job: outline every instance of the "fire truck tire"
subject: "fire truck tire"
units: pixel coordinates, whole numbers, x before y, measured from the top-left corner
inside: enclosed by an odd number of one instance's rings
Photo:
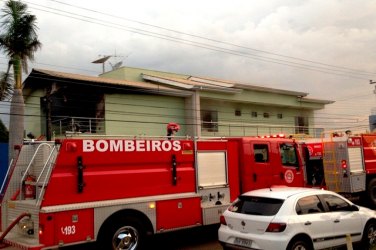
[[[368,198],[368,202],[371,207],[376,208],[376,178],[372,178],[368,183],[367,192]]]
[[[112,219],[105,224],[101,231],[101,235],[99,237],[99,245],[100,249],[132,250],[136,250],[144,249],[146,235],[146,229],[142,222],[136,217],[125,216],[125,217],[118,218]]]

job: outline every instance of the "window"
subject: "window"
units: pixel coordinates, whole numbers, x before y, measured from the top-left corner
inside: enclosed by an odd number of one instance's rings
[[[251,117],[257,117],[257,112],[256,111],[252,111],[251,113]]]
[[[308,128],[309,126],[308,117],[297,116],[296,118],[295,116],[295,133],[298,134],[308,134]]]
[[[202,125],[202,129],[203,131],[214,132],[218,132],[218,113],[217,111],[203,110],[201,113]]]
[[[268,152],[268,145],[266,144],[255,144],[254,147],[254,158],[255,162],[264,163],[269,161]]]
[[[239,109],[235,110],[235,116],[241,116],[241,110],[237,110]]]
[[[284,201],[285,200],[279,199],[259,197],[245,196],[240,196],[236,202],[229,208],[230,211],[238,213],[255,215],[266,216],[272,216],[276,214],[278,212]]]
[[[284,118],[283,117],[283,116],[280,112],[278,115],[277,113],[277,118],[280,119]]]
[[[353,211],[352,206],[347,202],[341,198],[337,196],[333,195],[323,195],[323,198],[328,207],[331,212],[338,211]]]
[[[264,114],[263,112],[263,117],[265,118],[269,118],[270,117],[269,113],[265,112]]]
[[[306,214],[317,213],[325,212],[325,211],[321,202],[317,196],[315,195],[311,195],[313,196],[309,196],[301,198],[297,203],[296,207],[296,211],[298,215],[302,215]]]
[[[297,167],[299,166],[296,149],[293,144],[282,143],[281,145],[280,143],[280,153],[281,157],[282,165],[287,166],[292,166]]]

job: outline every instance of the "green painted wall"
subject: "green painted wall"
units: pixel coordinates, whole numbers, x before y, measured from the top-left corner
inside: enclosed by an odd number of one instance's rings
[[[202,136],[225,136],[262,135],[280,133],[291,134],[295,134],[295,117],[300,116],[309,117],[309,126],[312,128],[314,124],[313,115],[313,111],[324,108],[325,104],[310,102],[300,102],[296,95],[292,95],[258,91],[244,89],[241,93],[232,94],[219,92],[200,91],[201,110],[209,109],[218,111],[218,118],[219,126],[217,132],[209,132],[202,128]],[[181,75],[167,72],[163,72],[137,68],[124,67],[117,70],[108,72],[100,76],[104,77],[137,81],[144,81],[141,76],[141,73],[154,75],[167,76],[185,79],[189,77],[188,75]],[[243,116],[235,116],[235,109],[240,109]],[[250,112],[257,112],[258,117],[252,117]],[[269,113],[269,118],[264,118],[262,113]],[[183,112],[179,115],[183,117],[183,113],[187,114],[187,112]],[[277,114],[283,115],[278,119]]]
[[[279,107],[259,105],[249,104],[244,104],[222,101],[218,101],[203,99],[205,100],[201,100],[201,105],[202,109],[217,111],[219,124],[217,132],[210,132],[203,129],[202,134],[204,136],[229,136],[266,135],[282,133],[287,134],[295,134],[295,116],[302,116],[309,117],[309,125],[313,126],[313,111],[307,110],[301,110],[294,108]],[[235,110],[239,110],[241,112],[240,116],[235,115]],[[257,112],[257,117],[252,117],[252,112]],[[264,118],[264,113],[269,113],[269,118]],[[279,113],[283,117],[281,118],[277,117]]]
[[[175,135],[180,136],[185,136],[186,130],[185,124],[184,98],[164,96],[133,94],[105,94],[105,119],[106,123],[105,126],[106,134],[111,135],[131,135],[162,136],[166,135],[166,127],[168,123],[173,122],[181,124],[181,130]]]
[[[210,92],[204,91],[200,92],[201,98],[217,100],[225,100],[230,102],[249,103],[262,105],[264,104],[270,106],[284,106],[300,108],[319,109],[325,108],[323,104],[317,103],[300,102],[296,96],[279,94],[278,93],[264,92],[247,90],[243,90],[241,93],[233,94],[227,94],[215,92]]]
[[[30,132],[36,136],[37,137],[38,137],[43,134],[45,134],[45,118],[43,114],[41,112],[40,101],[40,97],[44,96],[44,92],[42,89],[38,89],[33,91],[26,97],[25,98],[25,116],[24,120],[25,126],[25,131],[27,135]]]

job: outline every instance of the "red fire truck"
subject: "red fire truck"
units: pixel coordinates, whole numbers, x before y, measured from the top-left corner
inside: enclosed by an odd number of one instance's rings
[[[220,215],[241,192],[274,185],[304,186],[303,166],[297,145],[293,140],[280,138],[263,139],[250,137],[240,138],[197,139],[157,138],[143,139],[81,136],[67,138],[50,142],[29,141],[20,146],[18,158],[12,164],[2,192],[3,196],[1,209],[2,217],[2,233],[0,240],[9,245],[23,249],[49,249],[64,246],[96,241],[104,249],[139,249],[146,245],[145,240],[149,235],[181,229],[218,223]]]
[[[314,186],[326,187],[328,189],[352,197],[361,199],[361,202],[366,202],[371,206],[376,207],[376,134],[362,134],[354,136],[335,136],[331,135],[320,139],[312,139],[304,140],[303,147],[307,150],[306,165],[307,183]]]

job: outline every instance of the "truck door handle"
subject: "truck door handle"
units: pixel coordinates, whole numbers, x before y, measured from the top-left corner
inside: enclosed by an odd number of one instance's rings
[[[309,221],[307,221],[303,224],[309,226],[309,225],[313,224]]]
[[[280,179],[283,180],[284,180],[284,175],[281,171],[280,175]]]
[[[82,156],[78,156],[77,159],[77,166],[78,176],[77,181],[78,187],[77,185],[78,191],[78,193],[82,193],[83,191],[84,185],[83,172],[84,166],[82,160]]]
[[[176,156],[174,155],[172,155],[172,185],[175,186],[177,185],[177,171],[176,166],[177,168]]]
[[[335,223],[339,223],[340,221],[341,220],[337,219],[333,221]]]

